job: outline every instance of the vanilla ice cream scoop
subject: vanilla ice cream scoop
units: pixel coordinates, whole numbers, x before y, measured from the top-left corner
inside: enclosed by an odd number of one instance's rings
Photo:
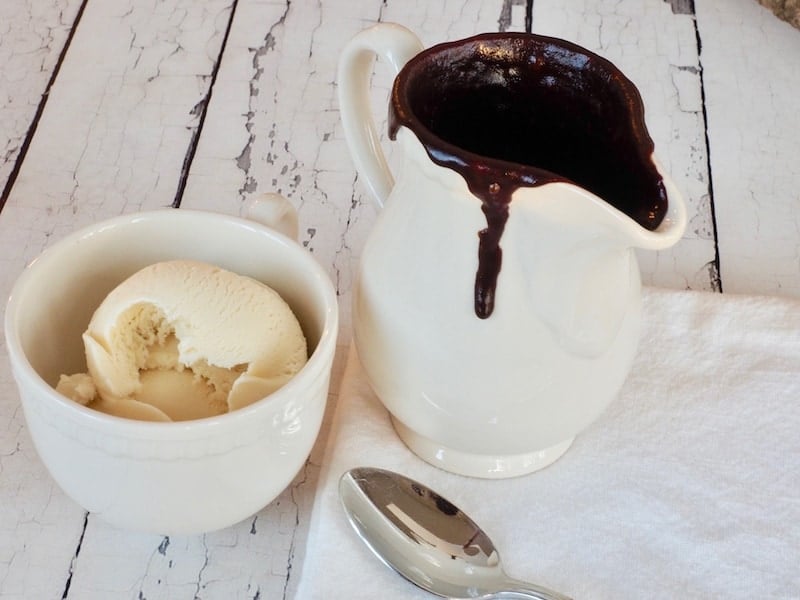
[[[178,260],[153,264],[137,272],[113,290],[96,310],[83,337],[89,378],[84,374],[62,376],[57,389],[77,401],[107,413],[146,420],[186,420],[216,415],[243,407],[268,395],[286,383],[307,362],[307,344],[300,325],[289,306],[274,290],[255,280],[201,262]]]

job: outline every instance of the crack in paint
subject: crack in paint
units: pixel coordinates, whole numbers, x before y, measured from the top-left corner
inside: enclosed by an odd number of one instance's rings
[[[203,587],[203,575],[210,562],[209,555],[209,549],[207,541],[207,537],[204,533],[201,538],[204,551],[204,561],[198,573],[195,591],[193,598],[198,599],[200,598],[200,592]]]
[[[199,121],[192,134],[182,165],[178,180],[177,189],[171,207],[179,208],[185,191],[190,171],[203,129],[209,106],[221,65],[223,56],[226,50],[238,4],[238,0],[232,0],[230,7],[230,12],[218,54],[214,63],[210,80],[205,97],[191,110],[196,111],[202,102],[202,109],[199,115]],[[202,76],[201,81],[207,78]]]
[[[295,510],[295,519],[291,537],[289,551],[287,559],[286,572],[286,576],[283,589],[282,600],[288,599],[288,588],[291,577],[293,566],[296,544],[297,533],[300,522],[300,507],[295,496],[296,491],[308,481],[308,475],[309,459],[304,464],[302,471],[303,476],[301,480],[292,485],[290,492],[290,498]]]
[[[62,600],[66,600],[68,597],[77,561],[81,551],[82,545],[88,525],[89,512],[85,512],[84,516],[84,520],[82,528],[75,551],[69,565],[68,575],[62,595]]]
[[[276,29],[284,24],[290,9],[291,1],[287,0],[283,14],[269,28],[262,45],[256,48],[248,48],[253,53],[252,64],[254,74],[249,83],[249,92],[248,109],[245,115],[246,119],[245,128],[248,134],[248,140],[236,160],[236,165],[244,174],[244,182],[237,192],[239,196],[243,201],[246,195],[258,190],[258,182],[250,172],[252,164],[251,156],[253,143],[256,137],[253,131],[255,113],[253,109],[253,100],[259,96],[260,90],[260,82],[264,69],[261,63],[263,57],[275,49],[276,41],[274,33]]]
[[[342,256],[345,252],[350,253],[351,249],[347,241],[347,237],[356,212],[361,204],[359,197],[356,191],[359,177],[356,173],[351,188],[350,202],[343,230],[339,238],[340,242],[334,254],[334,259],[332,263],[332,267],[334,271],[334,276],[333,281],[337,297],[342,296],[342,268],[339,263]],[[345,268],[349,269],[349,265]]]
[[[31,143],[34,137],[49,97],[52,88],[61,70],[63,63],[85,11],[89,0],[82,0],[74,19],[64,44],[58,57],[29,127],[24,137],[12,169],[0,194],[0,210],[1,212],[15,184]],[[62,11],[60,18],[64,15]]]
[[[697,65],[700,88],[700,102],[702,109],[702,120],[703,136],[706,153],[706,170],[708,175],[707,190],[715,257],[708,265],[713,265],[713,269],[708,268],[711,290],[722,293],[723,289],[721,274],[720,252],[718,230],[716,214],[712,167],[707,100],[706,96],[704,71],[702,59],[702,40],[697,18],[693,17],[696,45]],[[694,16],[694,4],[692,0],[692,14]]]

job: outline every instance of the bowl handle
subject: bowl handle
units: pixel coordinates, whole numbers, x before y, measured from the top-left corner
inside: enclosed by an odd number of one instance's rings
[[[276,193],[264,193],[249,201],[245,211],[246,218],[266,226],[279,232],[296,241],[298,237],[298,215],[293,205],[281,195]]]

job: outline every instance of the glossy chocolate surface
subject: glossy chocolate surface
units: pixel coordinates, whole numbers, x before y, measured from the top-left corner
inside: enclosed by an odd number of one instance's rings
[[[432,47],[412,59],[395,79],[389,111],[389,132],[392,140],[402,125],[415,132],[433,162],[458,172],[481,203],[488,227],[480,231],[475,289],[475,312],[480,319],[492,315],[496,284],[502,261],[500,242],[514,190],[556,182],[570,182],[586,189],[631,217],[645,229],[656,229],[667,211],[667,198],[662,179],[652,161],[653,143],[645,127],[643,105],[637,89],[612,63],[570,42],[529,33],[485,34]]]

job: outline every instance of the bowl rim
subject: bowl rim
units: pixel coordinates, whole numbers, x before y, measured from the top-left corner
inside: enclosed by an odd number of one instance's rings
[[[164,208],[123,214],[85,226],[67,235],[48,247],[27,264],[13,285],[7,300],[4,321],[5,337],[9,359],[18,388],[25,384],[45,403],[51,403],[61,417],[68,417],[76,425],[89,428],[106,436],[142,440],[175,442],[206,439],[213,430],[222,433],[240,424],[262,420],[264,411],[269,414],[302,396],[294,392],[296,388],[318,377],[329,369],[336,347],[339,323],[338,300],[331,279],[311,254],[291,238],[267,226],[245,218],[204,210]],[[144,220],[157,219],[162,220],[166,218],[185,220],[199,219],[248,229],[270,238],[298,256],[303,265],[310,271],[312,281],[321,294],[324,307],[323,324],[317,343],[306,363],[295,376],[273,393],[247,406],[221,415],[177,422],[148,422],[105,414],[82,405],[59,393],[39,375],[26,356],[15,321],[22,307],[20,298],[36,276],[39,266],[63,249],[109,228],[130,225]],[[18,395],[24,407],[27,401],[19,388]]]

